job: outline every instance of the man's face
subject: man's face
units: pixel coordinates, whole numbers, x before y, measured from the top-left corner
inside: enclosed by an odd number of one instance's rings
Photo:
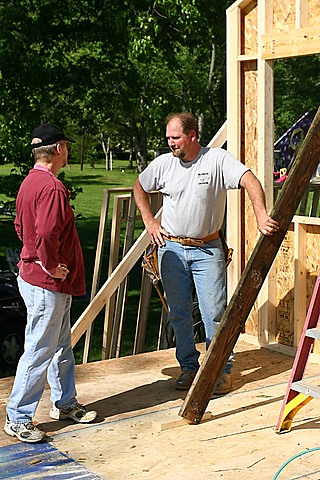
[[[68,143],[65,141],[60,141],[59,143],[61,147],[61,159],[62,165],[60,166],[64,167],[67,165],[68,161]]]
[[[192,144],[190,132],[189,134],[184,134],[181,122],[179,118],[174,118],[167,123],[166,132],[166,136],[169,148],[171,149],[173,155],[178,158],[183,159],[187,156],[190,151]]]

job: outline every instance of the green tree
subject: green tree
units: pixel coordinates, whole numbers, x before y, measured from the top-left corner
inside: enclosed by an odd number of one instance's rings
[[[289,128],[308,110],[314,110],[320,106],[320,91],[319,87],[320,69],[320,54],[310,56],[298,57],[280,60],[275,63],[275,106],[274,110],[275,126],[275,139],[279,138]]]
[[[110,0],[43,0],[39,3],[32,0],[8,0],[0,2],[0,85],[1,97],[0,138],[0,162],[8,161],[26,165],[31,164],[31,155],[26,147],[31,129],[41,122],[48,121],[58,124],[79,138],[84,130],[99,142],[108,137],[123,148],[134,148],[137,158],[137,167],[140,171],[146,166],[150,149],[164,144],[164,118],[170,111],[189,110],[200,116],[203,142],[208,140],[224,120],[225,36],[225,8],[230,2],[207,2],[203,0],[145,0],[125,1],[119,4]]]

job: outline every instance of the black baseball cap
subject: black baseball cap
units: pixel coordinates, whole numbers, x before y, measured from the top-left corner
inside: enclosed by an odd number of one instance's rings
[[[33,130],[32,134],[31,147],[36,148],[49,145],[52,145],[62,140],[65,140],[69,142],[75,143],[75,140],[70,138],[66,136],[62,130],[58,126],[51,124],[41,124]]]

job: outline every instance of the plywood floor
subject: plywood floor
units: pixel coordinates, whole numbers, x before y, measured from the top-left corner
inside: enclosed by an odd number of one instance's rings
[[[275,427],[294,358],[279,353],[257,347],[245,342],[240,337],[235,350],[235,362],[233,372],[233,391],[224,397],[211,400],[207,409],[212,415],[211,419],[198,425],[185,425],[159,432],[156,425],[182,419],[178,414],[186,393],[174,390],[175,379],[179,373],[173,349],[76,366],[78,400],[100,413],[97,423],[88,426],[51,420],[48,415],[50,407],[49,390],[45,391],[37,412],[35,420],[48,435],[52,445],[101,478],[108,480],[187,480],[202,479],[272,480],[282,465],[291,458],[297,455],[278,475],[279,480],[298,479],[320,479],[320,451],[314,450],[298,457],[301,452],[319,447],[320,423],[319,400],[314,399],[296,415],[291,433],[280,435],[275,434]],[[2,429],[5,416],[5,408],[11,389],[13,379],[0,379],[0,447],[20,442],[5,435]],[[312,378],[313,383],[320,383],[320,365],[309,363],[307,376]],[[201,346],[202,356],[205,348]]]

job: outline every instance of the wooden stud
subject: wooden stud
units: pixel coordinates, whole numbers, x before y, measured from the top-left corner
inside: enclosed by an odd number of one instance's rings
[[[295,261],[294,284],[294,348],[298,348],[300,338],[304,324],[307,310],[306,299],[307,286],[306,279],[306,228],[305,224],[298,223],[296,216],[294,219],[294,243]]]
[[[271,212],[273,205],[274,182],[273,178],[274,166],[274,125],[273,121],[274,99],[273,84],[274,86],[274,62],[261,59],[261,52],[262,48],[261,39],[261,35],[258,36],[258,51],[259,57],[258,64],[258,118],[257,122],[258,140],[258,170],[257,175],[265,191],[267,210]],[[258,326],[257,333],[259,342],[264,343],[274,342],[275,338],[275,312],[276,296],[275,265],[270,270],[267,281],[264,284],[258,297],[257,305],[258,309]],[[264,33],[270,32],[272,28],[272,7],[269,0],[259,1],[258,18],[259,32]]]
[[[129,195],[116,195],[114,198],[114,203],[112,221],[110,244],[110,252],[108,274],[109,277],[118,263],[119,256],[120,240],[121,222],[122,216],[123,202],[128,201],[130,197]],[[116,298],[116,292],[108,299],[106,305],[103,333],[102,352],[102,360],[104,360],[111,357],[111,348],[114,323],[114,314]]]
[[[227,116],[228,120],[227,127],[227,135],[228,141],[227,145],[228,151],[240,160],[240,135],[241,125],[240,94],[241,86],[240,63],[237,59],[241,51],[240,24],[241,26],[241,13],[240,8],[227,9],[227,43],[228,47],[227,54]],[[226,228],[228,245],[234,249],[234,253],[233,260],[228,268],[228,297],[230,298],[237,284],[241,274],[241,219],[240,210],[241,200],[239,191],[234,190],[227,192],[227,215]]]
[[[124,313],[126,302],[129,278],[127,276],[121,283],[118,290],[114,315],[114,321],[111,346],[111,358],[118,357],[120,356],[121,339],[124,320]],[[122,257],[124,257],[131,247],[134,241],[135,214],[136,210],[136,205],[133,192],[131,194],[127,214],[127,221],[126,230],[123,248],[123,253]]]
[[[308,20],[309,14],[308,7],[308,0],[296,0],[296,29],[298,29],[309,26],[308,25]]]
[[[141,292],[139,304],[134,343],[133,354],[137,354],[142,353],[145,340],[146,331],[149,312],[150,301],[152,289],[153,288],[149,278],[145,270],[143,269],[142,273]]]
[[[214,136],[208,144],[207,147],[215,148],[217,147],[219,148],[223,146],[223,145],[227,140],[227,122],[226,120],[222,126]]]

